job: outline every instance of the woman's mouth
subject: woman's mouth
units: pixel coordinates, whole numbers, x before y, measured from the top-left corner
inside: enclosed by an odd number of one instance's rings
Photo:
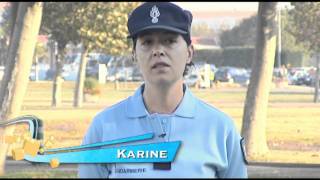
[[[152,67],[152,69],[158,68],[169,67],[171,66],[166,63],[162,62],[157,62],[159,63],[155,63]]]

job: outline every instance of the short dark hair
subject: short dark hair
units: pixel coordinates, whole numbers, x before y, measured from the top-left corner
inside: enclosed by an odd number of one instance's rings
[[[183,76],[186,76],[188,73],[191,67],[194,67],[194,64],[191,60],[191,62],[186,64],[183,74]],[[182,35],[183,38],[186,42],[188,47],[189,46],[191,45],[191,40],[189,35]],[[136,47],[137,37],[137,36],[133,37],[132,36],[133,45],[133,49],[134,51]]]

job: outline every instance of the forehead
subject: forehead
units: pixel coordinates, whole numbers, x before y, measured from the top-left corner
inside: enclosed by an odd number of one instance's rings
[[[139,38],[154,36],[180,36],[178,35],[182,36],[180,34],[172,31],[164,30],[156,29],[154,30],[150,30],[144,31],[139,34],[138,34],[137,38],[139,39]]]

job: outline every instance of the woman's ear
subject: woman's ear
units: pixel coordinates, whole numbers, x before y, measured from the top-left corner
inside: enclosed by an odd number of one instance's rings
[[[187,64],[191,63],[193,56],[194,52],[194,48],[192,44],[191,43],[188,47],[187,52],[188,50],[188,53]]]

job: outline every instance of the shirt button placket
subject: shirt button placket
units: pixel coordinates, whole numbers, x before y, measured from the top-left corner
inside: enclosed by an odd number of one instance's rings
[[[163,138],[167,141],[168,141],[168,137],[167,139],[168,135],[168,129],[167,122],[168,124],[167,119],[168,118],[164,117],[161,119],[161,125],[163,129],[164,134],[165,134]]]

